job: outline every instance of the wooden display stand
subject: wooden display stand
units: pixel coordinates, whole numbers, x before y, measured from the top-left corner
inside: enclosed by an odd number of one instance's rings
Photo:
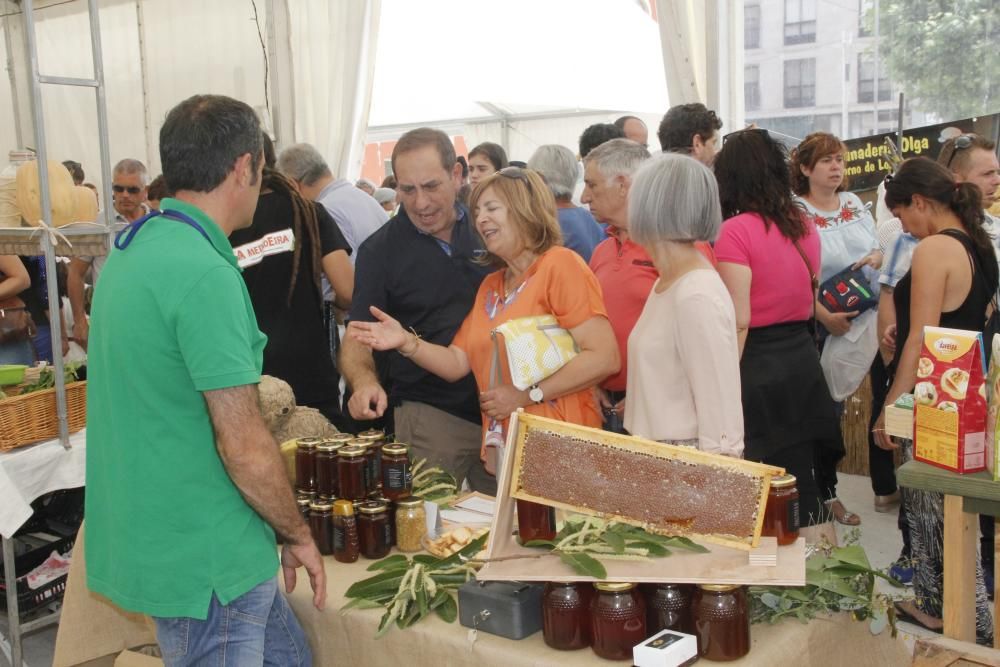
[[[1000,517],[1000,483],[994,482],[988,472],[961,475],[917,461],[909,461],[897,470],[897,480],[902,487],[944,493],[943,609],[944,636],[966,642],[974,642],[976,637],[975,570],[979,526],[977,514]],[[995,574],[1000,576],[1000,534],[994,538]],[[1000,618],[1000,595],[994,601],[994,618]],[[1000,633],[994,633],[994,648],[1000,648]]]
[[[776,547],[773,538],[762,538],[759,550],[750,551],[714,544],[705,544],[709,553],[695,553],[674,549],[668,557],[632,561],[597,557],[607,569],[607,581],[686,583],[697,584],[728,584],[805,586],[805,542],[801,537],[792,545]],[[498,480],[497,505],[487,546],[487,561],[476,576],[480,580],[536,581],[592,581],[596,579],[579,575],[556,556],[547,554],[538,557],[540,550],[521,546],[514,535],[515,499],[510,494],[520,440],[518,436],[520,414],[511,416],[506,454]],[[749,554],[777,551],[776,566],[751,565]],[[516,558],[519,556],[533,556],[537,558]],[[528,420],[541,419],[528,416]]]

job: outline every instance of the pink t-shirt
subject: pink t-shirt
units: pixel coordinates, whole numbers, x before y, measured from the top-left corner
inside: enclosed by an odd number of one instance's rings
[[[731,263],[750,267],[752,274],[750,290],[751,328],[787,322],[808,320],[812,317],[814,296],[812,291],[810,273],[800,254],[792,242],[783,236],[774,224],[766,228],[762,217],[756,213],[743,213],[724,221],[714,249],[719,263]],[[806,219],[807,235],[798,241],[811,263],[814,271],[819,271],[821,266],[820,240],[813,223]]]

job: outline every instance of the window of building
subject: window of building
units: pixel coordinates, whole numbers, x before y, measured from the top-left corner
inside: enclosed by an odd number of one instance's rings
[[[785,0],[784,41],[785,45],[816,42],[816,0]]]
[[[814,114],[798,116],[768,117],[761,117],[747,116],[747,123],[755,123],[760,127],[782,136],[774,137],[784,142],[789,140],[793,145],[812,132],[824,131],[841,137],[841,114]],[[868,113],[869,119],[873,115]]]
[[[858,103],[870,103],[874,101],[874,93],[875,87],[874,74],[875,70],[873,55],[861,53],[858,56]],[[879,62],[878,101],[890,101],[892,97],[891,83],[883,60]]]
[[[761,92],[759,76],[759,65],[749,65],[744,67],[744,106],[747,111],[759,109],[761,104]]]
[[[809,58],[784,61],[784,107],[789,108],[795,108],[815,106],[815,76],[816,62],[815,58]]]
[[[859,0],[859,10],[858,35],[862,37],[870,36],[872,32],[870,25],[873,20],[874,12],[874,0]]]
[[[760,47],[761,9],[759,5],[747,5],[744,9],[744,45],[745,49],[755,49]]]
[[[861,112],[853,112],[849,114],[849,131],[848,138],[856,138],[889,132],[894,132],[898,130],[898,110],[878,110],[878,123],[876,128],[873,111]]]

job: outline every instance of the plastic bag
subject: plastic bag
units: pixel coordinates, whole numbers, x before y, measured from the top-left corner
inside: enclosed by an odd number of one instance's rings
[[[877,310],[870,310],[854,319],[850,331],[843,336],[831,336],[826,339],[821,359],[821,366],[832,397],[836,401],[843,401],[854,393],[864,380],[878,351],[877,321]]]

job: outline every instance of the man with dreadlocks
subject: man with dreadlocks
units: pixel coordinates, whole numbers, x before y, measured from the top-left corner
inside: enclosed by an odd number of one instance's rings
[[[333,287],[338,307],[349,308],[354,279],[350,258],[351,248],[336,224],[324,208],[302,198],[291,181],[274,169],[275,153],[271,141],[265,136],[265,163],[261,193],[251,227],[234,232],[230,238],[256,313],[259,327],[269,337],[264,353],[263,372],[288,382],[294,391],[297,403],[318,409],[340,430],[345,426],[339,402],[339,375],[329,351],[326,335],[320,277],[324,273]]]

